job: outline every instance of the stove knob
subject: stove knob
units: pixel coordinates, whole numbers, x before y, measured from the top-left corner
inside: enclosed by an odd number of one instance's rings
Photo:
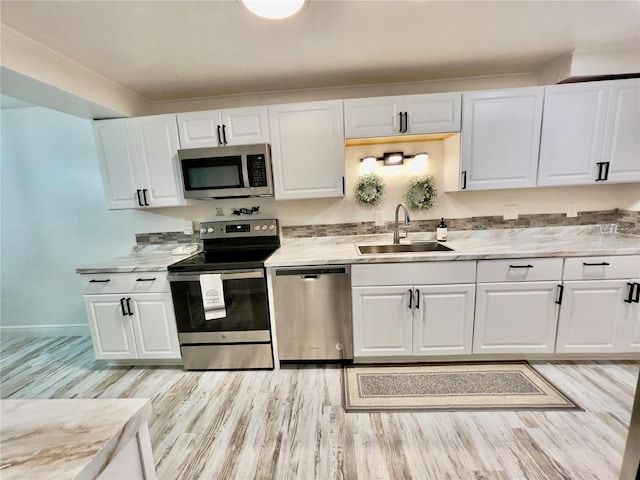
[[[207,229],[208,234],[209,233],[213,233],[214,231],[214,229],[210,227]]]
[[[207,231],[207,229],[205,228],[201,228],[200,231],[201,234],[205,234]]]
[[[275,231],[275,227],[273,224],[269,226],[269,230],[273,231],[274,229]]]
[[[260,229],[260,226],[258,225],[256,225],[254,229],[257,231],[261,230]]]
[[[266,231],[268,227],[266,226],[268,225],[263,225],[262,228],[263,231]]]

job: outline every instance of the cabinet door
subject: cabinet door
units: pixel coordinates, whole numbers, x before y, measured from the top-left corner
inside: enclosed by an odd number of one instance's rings
[[[640,79],[628,79],[610,82],[611,87],[605,132],[602,161],[610,162],[607,182],[640,182]]]
[[[222,125],[221,114],[219,110],[212,110],[208,111],[203,111],[183,113],[177,114],[177,121],[179,133],[180,149],[195,148],[216,147],[222,145],[222,140],[219,136],[218,129]]]
[[[626,280],[605,280],[603,281],[572,281],[564,282],[564,294],[559,319],[556,353],[570,353],[589,352],[593,353],[622,351],[622,346],[625,324],[634,323],[633,314],[638,312],[633,307],[637,304],[623,302],[628,298],[628,288]]]
[[[133,320],[133,327],[135,334],[138,355],[139,359],[174,359],[181,358],[177,329],[171,294],[166,293],[162,294],[143,294],[131,295],[131,309],[134,313]]]
[[[461,114],[461,93],[452,93],[450,94],[430,94],[405,96],[403,99],[403,111],[407,113],[408,123],[407,134],[424,134],[450,132],[456,132],[460,131]]]
[[[608,100],[608,82],[591,82],[581,84],[559,85],[546,87],[544,107],[544,116],[540,147],[540,156],[537,186],[593,184],[598,177],[598,162],[602,161],[603,138]]]
[[[299,104],[276,105],[268,108],[272,142],[272,154],[275,200],[283,200],[334,197],[344,197],[345,162],[342,101],[330,101]]]
[[[138,358],[133,328],[133,316],[123,313],[121,300],[127,297],[123,295],[89,295],[84,297],[85,304],[88,315],[94,350],[96,359],[134,359]]]
[[[159,115],[133,119],[134,132],[138,149],[138,160],[140,183],[139,188],[144,189],[143,196],[146,201],[145,206],[160,207],[186,205],[180,184],[177,152],[179,145],[175,115]]]
[[[353,327],[354,357],[412,356],[412,310],[412,306],[409,302],[413,300],[411,286],[401,286],[397,287],[357,287],[352,289]]]
[[[556,301],[559,287],[556,282],[512,282],[510,283],[497,283],[477,284],[477,290],[473,353],[552,353],[554,349],[558,312]]]
[[[637,301],[640,300],[640,279],[635,279],[625,282],[627,287],[624,309],[624,330],[621,348],[623,352],[640,352],[640,303]]]
[[[137,207],[136,192],[136,179],[137,173],[135,169],[135,147],[133,141],[130,119],[116,119],[114,120],[104,120],[93,122],[93,128],[107,203],[108,209],[125,209]]]
[[[475,293],[475,285],[449,285],[439,286],[427,285],[415,287],[418,300],[414,306],[413,329],[413,355],[422,355],[470,354],[472,350],[473,322]]]
[[[402,96],[390,96],[388,97],[381,97],[345,100],[344,104],[345,112],[345,134],[346,138],[361,138],[385,136],[400,135],[400,113],[402,111]]]
[[[470,190],[533,187],[536,183],[544,87],[534,87],[463,94],[462,137],[462,187]]]
[[[267,124],[267,111],[265,106],[260,107],[253,107],[224,110],[221,112],[222,120],[222,125],[224,125],[224,137],[227,145],[243,145],[269,143],[269,134]]]

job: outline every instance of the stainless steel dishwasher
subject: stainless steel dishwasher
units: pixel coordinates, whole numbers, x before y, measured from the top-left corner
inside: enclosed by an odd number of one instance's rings
[[[276,333],[279,357],[283,361],[318,360],[351,360],[353,356],[352,338],[350,266],[332,266],[329,267],[276,268],[274,282],[274,297],[276,324]]]

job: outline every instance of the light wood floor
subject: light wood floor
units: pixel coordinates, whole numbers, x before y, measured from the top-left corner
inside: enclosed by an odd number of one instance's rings
[[[533,362],[535,367],[586,411],[410,413],[345,413],[342,407],[340,369],[334,366],[307,366],[276,371],[188,372],[172,367],[113,367],[94,359],[89,337],[60,337],[56,338],[3,339],[0,343],[1,364],[0,389],[1,398],[152,398],[153,412],[150,428],[158,478],[165,480],[216,479],[344,479],[453,479],[540,479],[617,480],[623,453],[638,370],[638,362]]]

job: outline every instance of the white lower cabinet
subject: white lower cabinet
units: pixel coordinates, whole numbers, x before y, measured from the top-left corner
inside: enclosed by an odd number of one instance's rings
[[[379,287],[356,287],[352,289],[353,315],[354,357],[403,356],[412,355],[412,311],[409,307],[408,300],[412,293],[411,286],[401,286],[389,287],[381,286]]]
[[[501,260],[482,260],[478,262],[477,289],[473,346],[473,353],[554,353],[560,293],[563,263],[562,258],[522,258]]]
[[[352,285],[354,353],[355,359],[370,357],[395,357],[470,354],[473,331],[473,310],[475,295],[475,262],[442,262],[402,264],[352,265]],[[419,281],[424,283],[401,284],[402,280]],[[433,285],[434,281],[449,282],[467,282]]]
[[[556,301],[558,296],[558,282],[515,282],[503,283],[478,284],[477,291],[473,353],[553,353],[554,349],[558,312]]]
[[[559,323],[556,353],[586,352],[599,353],[640,351],[639,325],[640,309],[633,301],[635,290],[634,283],[621,280],[604,280],[600,281],[569,281],[564,283],[564,293]]]
[[[166,291],[152,292],[154,280],[135,274],[103,274],[95,276],[84,274],[85,292],[84,299],[88,317],[96,359],[115,360],[158,359],[167,360],[180,359],[181,355],[171,293]],[[123,290],[118,286],[134,282],[133,289],[126,292],[114,293],[113,290]],[[166,282],[161,279],[156,283],[159,289],[169,288]],[[140,286],[140,290],[151,293],[135,293],[136,280]],[[162,276],[166,277],[166,273],[153,272],[156,277]]]
[[[640,353],[640,273],[640,256],[636,255],[622,256],[574,257],[565,259],[563,278],[564,292],[559,319],[556,347],[556,353]]]

